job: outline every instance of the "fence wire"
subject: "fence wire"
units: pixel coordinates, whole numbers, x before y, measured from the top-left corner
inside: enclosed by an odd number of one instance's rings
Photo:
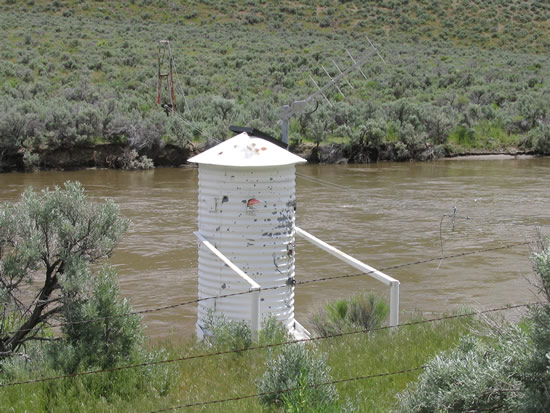
[[[436,261],[440,261],[488,252],[513,248],[519,246],[532,244],[537,241],[526,241],[522,242],[514,243],[502,246],[478,250],[425,259],[412,262],[384,267],[373,271],[355,273],[333,276],[323,277],[309,280],[297,281],[296,285],[303,285],[331,280],[357,277],[374,273],[376,271],[385,271],[403,268],[410,266],[423,264]],[[85,320],[71,321],[56,323],[50,325],[51,328],[61,327],[69,325],[91,323],[104,320],[156,312],[198,303],[204,301],[226,298],[242,295],[249,294],[253,291],[248,290],[239,292],[225,294],[221,295],[205,297],[169,305],[134,311],[124,314],[94,318]],[[282,285],[262,288],[259,291],[266,291],[289,287],[286,283]],[[22,330],[16,330],[23,332],[28,332],[37,330],[43,327]],[[3,334],[14,334],[16,331],[10,331]]]
[[[196,407],[242,400],[264,396],[282,394],[304,388],[315,388],[330,385],[354,381],[363,380],[396,375],[409,373],[425,369],[425,366],[411,368],[392,372],[380,373],[371,375],[359,376],[348,378],[307,385],[302,387],[295,387],[276,391],[251,394],[243,396],[239,396],[231,398],[214,400],[210,401],[193,403],[161,409],[150,412],[151,413],[158,413],[176,410],[186,408]]]
[[[191,360],[230,354],[242,353],[252,351],[277,347],[299,343],[314,342],[327,339],[369,333],[378,331],[398,328],[454,319],[468,317],[496,312],[529,307],[541,304],[538,302],[532,302],[523,304],[509,305],[480,311],[450,315],[430,319],[413,321],[397,325],[392,327],[386,326],[370,329],[362,329],[330,335],[293,340],[277,343],[246,347],[235,349],[215,352],[205,353],[177,358],[135,364],[105,369],[101,369],[69,374],[39,378],[22,381],[6,383],[0,383],[0,388],[37,383],[96,374],[106,373],[129,369],[153,366],[178,362],[183,362]]]

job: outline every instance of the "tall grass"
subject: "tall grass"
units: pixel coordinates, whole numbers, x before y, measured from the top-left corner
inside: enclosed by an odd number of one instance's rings
[[[166,372],[170,377],[171,386],[167,388],[150,383],[152,388],[141,389],[133,384],[148,373],[142,368],[138,368],[89,376],[65,379],[48,382],[0,388],[0,406],[14,412],[54,410],[58,412],[148,412],[165,408],[253,394],[257,392],[257,382],[264,374],[268,360],[276,358],[281,352],[280,346],[267,349],[253,350],[171,363],[172,370]],[[420,366],[439,352],[455,345],[460,337],[468,332],[472,321],[467,319],[452,320],[401,327],[394,329],[321,340],[308,344],[327,357],[327,362],[334,380],[400,370]],[[360,411],[388,411],[396,402],[396,394],[404,389],[408,382],[417,378],[417,372],[392,376],[348,382],[336,385],[342,403],[348,402],[358,407]],[[174,359],[218,350],[203,343],[190,340],[181,345],[166,344],[161,359]],[[250,412],[262,411],[258,398],[254,397],[249,399],[206,406],[198,411],[225,412],[229,411]],[[103,386],[121,387],[121,396],[103,397],[94,390]],[[39,372],[42,377],[56,372]],[[2,382],[12,381],[3,377]]]
[[[328,303],[325,307],[320,309],[312,318],[311,321],[314,331],[321,336],[327,336],[355,330],[364,329],[370,330],[381,326],[386,320],[389,313],[389,307],[385,301],[377,297],[373,292],[368,295],[361,294],[354,296],[349,299],[343,299]]]

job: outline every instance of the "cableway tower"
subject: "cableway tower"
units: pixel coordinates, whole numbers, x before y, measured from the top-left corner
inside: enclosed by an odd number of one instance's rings
[[[168,116],[176,111],[175,90],[173,72],[174,63],[169,40],[160,40],[158,47],[158,68],[157,91],[157,104],[161,106]],[[164,81],[166,89],[163,96],[163,79]]]

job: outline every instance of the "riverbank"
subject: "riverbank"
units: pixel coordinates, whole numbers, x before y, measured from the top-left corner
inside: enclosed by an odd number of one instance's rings
[[[46,148],[28,154],[23,150],[10,153],[0,153],[0,172],[47,170],[76,170],[90,168],[113,169],[146,169],[146,165],[139,164],[139,159],[143,157],[151,161],[155,167],[178,167],[187,165],[187,159],[203,151],[206,147],[199,145],[188,145],[183,147],[171,144],[167,144],[160,148],[152,148],[136,151],[126,144],[102,144],[76,147],[50,149]],[[512,147],[500,150],[457,151],[449,147],[430,147],[416,156],[398,156],[394,147],[388,144],[375,148],[364,147],[360,148],[345,144],[329,144],[317,146],[308,142],[290,146],[290,151],[313,164],[363,164],[381,161],[422,161],[442,159],[467,159],[480,160],[503,159],[523,159],[541,155],[531,151],[525,151]]]
[[[463,24],[464,13],[456,12],[454,3],[448,0],[440,8],[420,1],[403,2],[398,9],[374,3],[348,8],[337,2],[326,8],[301,0],[283,6],[269,2],[261,9],[239,0],[231,7],[200,3],[160,7],[154,2],[140,2],[139,6],[90,8],[87,3],[35,1],[23,5],[13,1],[2,2],[0,19],[5,35],[4,58],[0,65],[0,169],[10,170],[150,167],[150,162],[135,162],[133,148],[161,167],[184,164],[186,157],[179,154],[172,160],[162,160],[161,153],[143,153],[142,148],[184,147],[190,141],[228,138],[228,125],[249,125],[278,137],[281,127],[281,107],[316,92],[316,88],[349,69],[336,87],[324,88],[324,99],[293,111],[288,127],[289,140],[310,143],[309,163],[367,163],[382,160],[433,160],[465,150],[498,150],[511,147],[550,153],[547,101],[550,73],[547,15],[550,11],[538,8],[525,9],[498,3],[472,4],[464,9],[476,11],[477,25]],[[175,87],[172,95],[157,88],[159,72],[168,71],[167,60],[153,52],[168,45],[159,39],[171,39]],[[356,72],[349,55],[357,59],[366,53],[365,34],[383,58],[366,59]],[[167,117],[163,106],[171,100],[175,111]],[[114,145],[110,153],[91,146],[99,144]],[[132,148],[115,148],[121,142]],[[504,30],[486,31],[499,25]]]
[[[131,167],[132,162],[144,156],[152,161],[154,166],[163,167],[176,167],[186,164],[187,159],[200,151],[188,146],[184,147],[168,144],[160,148],[153,148],[142,150],[138,152],[127,145],[121,144],[103,144],[77,147],[57,148],[52,150],[45,148],[34,152],[29,156],[22,150],[10,153],[0,153],[0,172],[44,170],[74,170],[90,168],[119,169],[144,169]]]
[[[463,154],[445,158],[449,160],[507,160],[528,159],[532,159],[538,156],[530,152],[526,152],[514,153],[510,152],[508,153],[492,153],[470,154]]]
[[[391,144],[384,144],[377,148],[359,147],[343,144],[333,144],[321,145],[318,149],[312,144],[302,144],[290,148],[291,151],[312,163],[339,164],[359,164],[374,163],[380,161],[427,161],[441,159],[464,159],[481,160],[506,159],[526,159],[543,155],[531,150],[525,150],[512,146],[498,150],[491,149],[465,150],[448,145],[442,145],[438,147],[427,146],[425,150],[420,152],[415,156],[399,156],[397,149]]]

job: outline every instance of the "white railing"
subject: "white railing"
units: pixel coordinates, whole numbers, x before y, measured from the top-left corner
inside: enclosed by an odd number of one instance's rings
[[[344,262],[382,282],[390,287],[390,318],[389,325],[393,327],[398,325],[399,321],[399,289],[400,285],[399,281],[376,269],[346,254],[334,247],[310,234],[299,227],[295,227],[296,234]],[[251,327],[252,333],[255,337],[260,328],[261,315],[260,314],[260,294],[261,286],[233,263],[198,231],[194,233],[203,245],[239,276],[249,284],[251,316]]]
[[[251,329],[253,337],[255,338],[260,328],[260,323],[261,319],[260,314],[260,285],[229,260],[228,258],[197,231],[198,232],[193,232],[196,236],[205,247],[216,256],[226,265],[249,284],[250,288],[249,287],[251,302]]]
[[[382,282],[390,287],[390,318],[389,325],[393,327],[398,325],[399,321],[399,281],[352,257],[310,234],[299,227],[295,227],[296,234],[344,262]]]

